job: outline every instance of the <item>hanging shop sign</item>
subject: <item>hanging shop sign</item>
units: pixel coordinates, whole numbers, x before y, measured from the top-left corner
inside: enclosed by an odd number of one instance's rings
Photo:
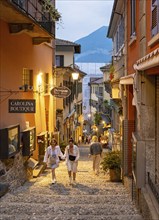
[[[33,99],[9,99],[9,113],[35,113],[36,111],[36,107],[35,100]]]
[[[60,87],[55,87],[50,91],[52,95],[56,97],[57,98],[65,98],[69,96],[70,96],[71,92],[71,91],[68,87],[62,86]]]

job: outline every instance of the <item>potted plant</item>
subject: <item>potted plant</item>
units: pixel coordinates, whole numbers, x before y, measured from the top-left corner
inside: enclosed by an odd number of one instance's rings
[[[102,164],[102,169],[107,172],[108,171],[109,171],[110,179],[110,181],[115,182],[121,181],[121,156],[120,151],[111,151],[107,153],[106,153],[101,164]]]

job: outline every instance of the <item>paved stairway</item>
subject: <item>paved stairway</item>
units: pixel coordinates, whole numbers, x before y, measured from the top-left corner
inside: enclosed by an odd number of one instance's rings
[[[31,220],[35,219],[40,220],[72,220],[70,219],[79,220],[84,220],[88,219],[95,220],[142,220],[142,218],[132,202],[130,196],[122,184],[123,183],[115,183],[109,182],[108,177],[102,173],[98,176],[95,176],[92,172],[92,161],[86,157],[87,151],[86,147],[84,148],[80,147],[81,155],[81,159],[79,162],[77,178],[77,186],[70,186],[68,182],[67,170],[66,169],[65,162],[60,162],[60,167],[56,170],[57,178],[57,183],[53,185],[50,184],[51,178],[50,170],[48,169],[39,177],[28,182],[23,186],[14,191],[7,194],[0,199],[0,219],[5,220],[9,219],[16,220]]]

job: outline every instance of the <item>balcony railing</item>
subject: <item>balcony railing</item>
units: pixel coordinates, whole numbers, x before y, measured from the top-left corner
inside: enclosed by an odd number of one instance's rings
[[[27,16],[31,18],[48,32],[53,35],[55,34],[55,22],[51,20],[51,17],[49,13],[47,12],[42,11],[42,6],[39,2],[38,0],[34,1],[30,0],[9,0],[20,10],[24,12],[22,13],[26,13]]]
[[[148,171],[148,183],[156,199],[159,205],[159,186],[153,182],[150,176],[150,174]]]

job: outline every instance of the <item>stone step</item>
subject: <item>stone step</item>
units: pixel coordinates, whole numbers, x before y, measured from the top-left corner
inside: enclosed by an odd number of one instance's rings
[[[75,186],[69,186],[69,184],[65,185],[59,183],[54,185],[49,185],[47,182],[47,185],[42,186],[42,183],[40,187],[35,184],[34,186],[26,186],[21,187],[16,191],[13,193],[16,195],[22,192],[25,194],[40,194],[51,195],[49,194],[56,195],[98,195],[113,195],[115,194],[116,196],[121,195],[128,195],[128,193],[124,187],[118,187],[120,188],[114,187],[109,187],[101,185],[100,186],[100,187],[96,185],[86,185],[78,184]]]
[[[121,205],[123,205],[128,204],[133,205],[133,203],[130,199],[130,196],[128,195],[126,196],[125,194],[124,196],[120,195],[84,195],[86,196],[80,195],[75,195],[77,196],[71,195],[66,195],[68,196],[61,195],[41,194],[35,194],[35,193],[31,195],[25,194],[22,193],[17,195],[9,194],[6,195],[4,201],[6,203],[15,203],[13,202],[19,203],[23,202],[24,203],[40,203],[51,204],[55,202],[61,204],[68,204],[66,203],[73,204],[97,204],[110,204],[115,203]],[[3,198],[1,202],[2,204],[3,200]]]
[[[0,215],[0,220],[47,220],[54,220],[52,219],[61,220],[89,220],[87,219],[96,220],[143,220],[140,215],[137,214],[133,215],[74,215],[68,214],[70,215],[57,214],[59,215],[52,214],[50,215],[46,213],[43,215],[35,215],[34,213],[30,215],[24,214],[20,213],[22,214],[14,215],[4,214]]]
[[[17,215],[17,216],[22,213],[24,214],[31,215],[34,213],[36,216],[39,215],[49,214],[50,215],[55,215],[53,214],[59,215],[61,214],[65,216],[70,215],[93,215],[97,216],[104,215],[136,215],[139,213],[138,212],[133,205],[129,205],[129,204],[125,205],[113,204],[91,204],[91,200],[89,204],[68,204],[70,203],[64,204],[56,204],[56,200],[54,203],[47,204],[41,203],[26,203],[22,202],[6,203],[1,203],[0,206],[0,215],[9,213],[11,215]]]
[[[22,186],[15,190],[6,194],[0,200],[0,220],[51,220],[55,219],[58,220],[103,220],[142,220],[142,218],[132,201],[130,195],[124,187],[122,183],[115,183],[109,182],[109,176],[102,173],[98,176],[95,176],[92,172],[92,161],[80,161],[78,167],[77,182],[78,182],[76,186],[70,186],[68,183],[68,175],[65,163],[61,163],[57,171],[57,184],[51,186],[51,170],[46,169],[43,174],[42,174],[37,178],[27,182]]]
[[[33,177],[35,177],[35,178],[39,176],[43,171],[45,169],[45,165],[41,164],[39,164],[36,166],[35,167],[33,170]]]

